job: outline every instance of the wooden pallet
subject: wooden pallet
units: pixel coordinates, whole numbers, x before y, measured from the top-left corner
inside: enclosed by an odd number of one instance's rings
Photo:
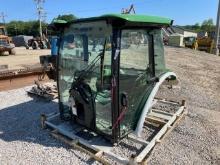
[[[149,140],[144,139],[139,137],[133,134],[129,134],[127,138],[134,143],[142,145],[141,149],[137,155],[131,155],[129,158],[121,156],[112,152],[114,146],[109,143],[104,139],[94,133],[94,137],[88,140],[77,135],[78,132],[83,130],[84,128],[78,125],[60,121],[61,122],[54,122],[55,119],[59,120],[59,113],[47,115],[41,115],[41,122],[42,128],[46,128],[46,127],[50,128],[51,135],[69,145],[75,149],[79,150],[86,153],[94,159],[106,165],[110,164],[109,159],[120,164],[128,164],[132,165],[139,164],[146,164],[149,157],[149,154],[158,142],[159,144],[163,138],[168,135],[175,126],[186,113],[187,113],[184,100],[181,105],[180,103],[169,101],[168,100],[156,99],[156,102],[161,102],[166,104],[175,105],[179,105],[178,109],[175,113],[171,113],[165,112],[161,110],[155,109],[152,108],[145,120],[145,125],[152,125],[157,127],[161,129]]]

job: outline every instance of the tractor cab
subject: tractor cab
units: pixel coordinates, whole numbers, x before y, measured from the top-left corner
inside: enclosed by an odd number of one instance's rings
[[[124,14],[111,14],[91,18],[79,19],[69,22],[54,23],[62,30],[59,44],[58,77],[59,103],[60,115],[63,120],[69,120],[95,133],[104,137],[114,143],[118,141],[132,132],[140,133],[140,128],[149,109],[146,107],[149,101],[155,93],[155,86],[166,78],[175,74],[169,74],[165,66],[162,27],[171,25],[172,21],[166,18],[151,16]]]

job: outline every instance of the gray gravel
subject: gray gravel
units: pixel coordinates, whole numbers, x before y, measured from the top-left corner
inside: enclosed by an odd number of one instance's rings
[[[26,94],[26,90],[31,89],[28,87],[23,89],[13,90],[4,92],[0,92],[0,158],[0,164],[42,164],[96,164],[98,164],[89,159],[87,155],[76,150],[72,150],[65,145],[58,141],[54,138],[50,136],[48,132],[40,128],[40,122],[39,118],[41,113],[50,113],[58,110],[57,103],[46,102],[42,102],[42,100],[34,99],[30,97]]]
[[[167,98],[178,101],[181,99],[186,99],[189,113],[162,143],[156,146],[149,159],[149,164],[216,164],[220,164],[220,112],[220,58],[212,55],[187,49],[166,47],[168,68],[177,73],[181,82],[181,88],[176,88],[172,90],[165,88],[161,88],[158,97]],[[50,113],[59,110],[56,102],[44,102],[35,98],[29,97],[25,92],[31,87],[3,92],[0,92],[0,164],[99,164],[93,161],[85,154],[76,150],[72,150],[66,145],[50,136],[48,132],[40,128],[40,122],[39,117],[41,113]],[[127,141],[125,138],[121,146],[114,148],[115,153],[129,157],[129,154],[138,152],[136,148],[142,147]],[[134,150],[127,150],[125,147],[129,145]],[[153,131],[149,128],[149,132]]]
[[[181,89],[166,90],[165,88],[161,88],[158,97],[167,98],[178,101],[181,101],[178,99],[185,99],[187,102],[188,115],[180,123],[162,143],[155,147],[148,164],[176,164],[181,165],[185,164],[202,165],[213,164],[220,165],[220,90],[220,57],[205,53],[188,49],[167,47],[166,52],[168,68],[174,71],[178,76],[181,83]]]

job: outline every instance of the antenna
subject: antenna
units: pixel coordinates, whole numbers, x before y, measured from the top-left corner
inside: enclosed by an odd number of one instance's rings
[[[39,23],[39,28],[40,38],[42,38],[42,21],[43,13],[45,13],[43,7],[43,3],[45,3],[45,0],[34,0],[36,3],[38,17]]]

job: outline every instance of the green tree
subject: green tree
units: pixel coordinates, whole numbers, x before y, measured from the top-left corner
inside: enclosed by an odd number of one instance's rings
[[[209,32],[213,31],[215,27],[213,21],[213,19],[209,18],[211,19],[204,20],[201,26],[201,30]]]
[[[33,37],[39,36],[39,22],[37,21],[25,21],[27,22],[21,21],[12,21],[6,24],[6,26],[7,30],[9,35],[13,36],[18,35],[28,35],[35,36]],[[46,23],[42,23],[43,34],[44,33],[45,33],[47,25]]]
[[[199,23],[194,23],[196,24],[192,25],[192,29],[197,32],[200,31],[201,27]]]

